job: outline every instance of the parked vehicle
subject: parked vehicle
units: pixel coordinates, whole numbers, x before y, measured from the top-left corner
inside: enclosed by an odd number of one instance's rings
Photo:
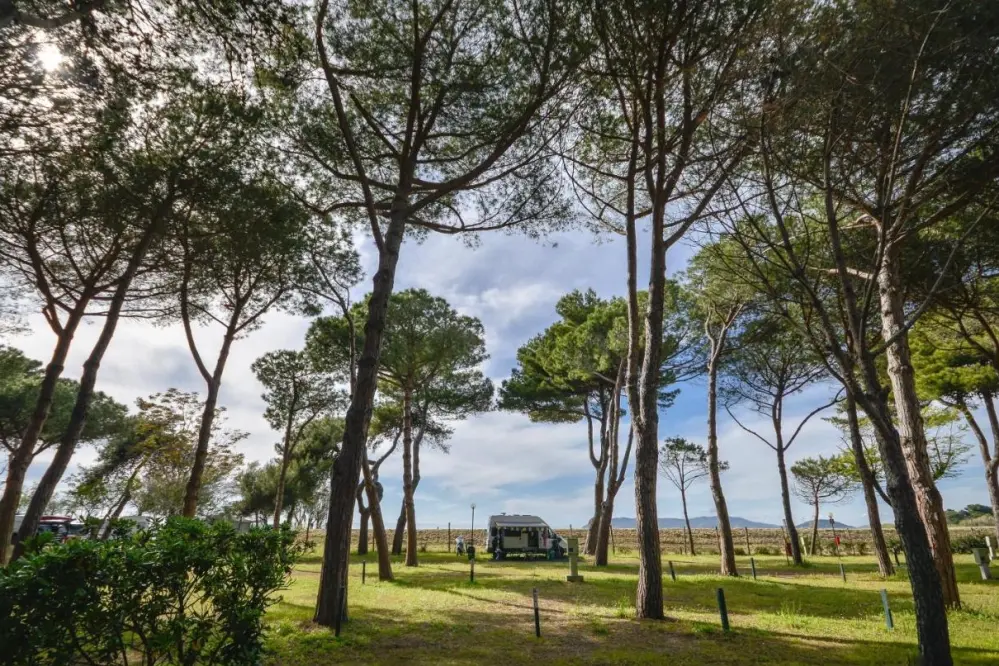
[[[520,555],[526,558],[538,555],[544,556],[549,559],[558,559],[566,556],[568,545],[565,539],[561,537],[541,518],[533,515],[507,514],[490,516],[487,531],[487,552],[493,555],[493,559],[501,560],[510,555]]]

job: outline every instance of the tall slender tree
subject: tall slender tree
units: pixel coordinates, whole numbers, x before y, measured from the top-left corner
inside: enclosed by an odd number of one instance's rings
[[[821,503],[834,503],[847,499],[855,487],[852,476],[844,470],[841,460],[835,457],[827,458],[818,455],[818,457],[801,459],[792,465],[791,470],[795,480],[794,488],[798,498],[812,505],[814,509],[814,517],[812,523],[812,535],[810,543],[810,555],[815,556],[817,547],[820,507]]]
[[[726,410],[739,427],[776,452],[781,489],[782,507],[794,564],[799,566],[803,563],[797,531],[791,508],[791,492],[787,471],[786,454],[810,419],[834,404],[838,397],[828,402],[824,402],[801,417],[795,425],[788,424],[785,410],[788,399],[803,392],[822,379],[826,367],[782,320],[759,318],[745,327],[725,368],[722,391],[726,399]],[[769,419],[773,436],[764,436],[758,429],[747,426],[735,416],[730,407],[744,403],[755,413]]]
[[[273,428],[281,433],[281,440],[275,447],[279,457],[273,521],[275,529],[280,526],[284,491],[289,469],[295,457],[296,450],[307,428],[319,418],[332,415],[339,404],[345,403],[345,396],[338,394],[334,377],[315,367],[306,352],[289,350],[277,350],[265,354],[253,362],[251,368],[266,391],[262,397],[267,406],[265,417]]]
[[[407,531],[406,566],[416,566],[418,562],[414,492],[418,482],[419,446],[416,436],[425,437],[432,426],[430,406],[449,408],[448,415],[458,418],[490,408],[492,385],[476,367],[487,358],[481,322],[474,318],[460,315],[445,301],[419,289],[411,289],[392,295],[389,301],[388,316],[383,335],[377,376],[383,389],[400,395],[402,407],[402,443],[404,508]],[[342,365],[335,360],[350,349],[350,325],[344,318],[317,319],[309,331],[309,345],[316,350],[329,350],[329,365]],[[372,304],[371,297],[354,307],[354,321],[363,318]],[[354,348],[363,348],[366,340],[360,336]],[[355,480],[351,486],[353,504],[356,485]]]
[[[298,76],[289,75],[278,99],[292,99],[293,110],[303,122],[290,122],[289,150],[301,158],[312,185],[305,194],[317,212],[364,220],[379,256],[358,356],[357,374],[340,457],[335,464],[316,622],[330,627],[338,610],[337,591],[345,585],[356,484],[362,467],[376,385],[380,348],[404,233],[469,233],[524,225],[534,233],[567,217],[553,165],[545,159],[563,109],[561,94],[580,60],[573,41],[578,34],[577,4],[560,0],[529,0],[515,4],[462,0],[369,0],[346,3],[319,0],[315,6],[311,35],[322,77],[319,86],[311,76],[312,62],[303,61]]]
[[[687,492],[694,483],[710,474],[711,468],[707,453],[703,447],[679,437],[672,437],[665,440],[660,452],[660,471],[680,492],[682,507],[690,555],[696,555],[694,541],[687,510]],[[718,462],[718,468],[722,471],[728,469],[728,462]]]
[[[591,3],[590,21],[595,45],[586,114],[580,117],[575,138],[565,156],[573,183],[597,223],[625,236],[627,247],[628,353],[626,380],[635,444],[636,513],[639,535],[639,574],[636,613],[639,618],[663,618],[662,574],[656,501],[658,442],[658,371],[662,355],[662,315],[666,297],[666,254],[706,212],[730,171],[745,155],[745,132],[733,126],[742,104],[754,98],[756,29],[767,3],[763,0],[722,0],[692,4],[622,0]],[[645,304],[639,303],[638,223],[649,219],[648,289]]]

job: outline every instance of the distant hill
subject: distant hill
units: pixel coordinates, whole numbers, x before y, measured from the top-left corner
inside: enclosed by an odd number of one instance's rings
[[[732,528],[779,528],[779,525],[757,522],[738,517],[730,517]],[[717,526],[717,518],[712,515],[690,518],[691,527],[695,529],[702,528],[713,528]],[[685,524],[682,518],[674,518],[668,517],[659,519],[658,524],[661,529],[669,529],[684,528]],[[612,520],[612,526],[616,528],[633,529],[637,527],[636,519],[628,517],[617,517]]]
[[[819,529],[831,529],[830,521],[827,519],[820,519],[818,522]],[[806,521],[796,525],[796,527],[800,529],[804,528],[811,529],[813,526],[813,521]],[[842,529],[858,529],[850,525],[836,521],[836,527]]]

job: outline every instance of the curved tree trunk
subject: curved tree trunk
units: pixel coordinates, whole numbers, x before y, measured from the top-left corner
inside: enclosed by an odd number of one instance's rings
[[[76,398],[66,429],[59,443],[54,457],[38,485],[26,511],[20,527],[18,544],[14,549],[13,558],[18,558],[23,551],[23,540],[33,535],[37,529],[39,521],[59,484],[78,443],[84,427],[88,408],[94,393],[99,368],[116,329],[131,284],[159,229],[159,222],[151,222],[134,248],[127,264],[119,279],[109,304],[102,329],[83,367]]]
[[[61,377],[75,332],[83,316],[83,311],[79,305],[71,313],[57,337],[57,341],[41,382],[33,411],[17,448],[9,457],[7,463],[7,471],[3,493],[0,497],[0,566],[4,565],[11,552],[11,539],[26,474],[34,455],[34,450],[50,412],[59,378]]]
[[[199,429],[194,461],[185,492],[182,516],[192,518],[197,514],[197,506],[212,433],[221,381],[235,334],[234,327],[230,325],[224,337],[213,373],[205,378],[207,391],[206,398]],[[192,335],[188,333],[189,347],[196,352]],[[185,327],[190,331],[190,324]],[[239,317],[235,312],[233,317]],[[278,524],[280,519],[274,519]]]
[[[357,553],[359,555],[366,555],[368,552],[368,529],[370,514],[370,510],[364,503],[366,484],[363,479],[357,486],[356,497],[357,505],[360,518],[360,524]]]
[[[799,566],[803,563],[799,537],[792,513],[786,463],[784,456],[785,451],[781,442],[778,438],[777,458],[781,487],[782,504],[785,524],[786,524],[791,547],[793,565]]]
[[[685,489],[680,487],[682,508],[688,542],[689,552],[692,556],[696,555],[693,536],[688,514]]]
[[[910,356],[908,338],[903,328],[905,320],[904,297],[899,278],[899,262],[897,246],[886,250],[878,275],[878,285],[881,307],[882,335],[885,340],[891,341],[886,350],[887,369],[897,414],[897,429],[920,515],[925,527],[941,582],[945,605],[951,608],[960,608],[960,601],[942,498],[933,480],[925,434]]]
[[[852,450],[859,475],[866,505],[875,553],[878,561],[879,572],[882,577],[887,577],[894,574],[894,566],[891,560],[882,526],[875,488],[876,484],[874,475],[867,461],[859,425],[856,403],[848,391],[846,398],[846,409]]]
[[[613,509],[615,497],[609,493],[601,509],[595,556],[595,565],[600,566],[604,566],[608,565],[610,532],[612,527]]]
[[[370,514],[373,533],[378,557],[379,571],[379,580],[386,581],[393,581],[390,553],[381,510],[380,502],[370,467],[365,454],[362,466],[362,471],[368,502],[368,510]]]
[[[396,200],[393,205],[379,257],[379,265],[373,279],[373,288],[368,301],[368,312],[364,332],[364,343],[359,357],[356,384],[346,416],[344,434],[341,450],[333,466],[331,480],[330,510],[326,528],[323,562],[314,621],[323,626],[333,626],[338,612],[337,606],[338,590],[346,586],[354,504],[354,491],[359,479],[367,441],[367,434],[377,382],[377,369],[389,298],[392,292],[406,218],[406,200]]]
[[[407,522],[407,516],[405,500],[403,500],[400,506],[400,510],[393,536],[391,555],[401,555]]]
[[[982,398],[988,418],[992,435],[994,455],[990,453],[988,443],[980,429],[975,423],[976,434],[979,438],[981,451],[985,468],[985,475],[994,517],[997,540],[999,540],[999,417],[996,410],[993,394],[983,393]]]
[[[718,520],[720,557],[720,571],[721,575],[738,576],[735,560],[734,543],[730,520],[720,478],[717,429],[717,360],[713,358],[709,363],[708,374],[708,442],[707,450],[709,466],[709,480]]]

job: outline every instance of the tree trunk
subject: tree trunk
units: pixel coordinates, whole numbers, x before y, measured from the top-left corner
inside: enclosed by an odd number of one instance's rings
[[[357,506],[360,518],[357,555],[365,555],[368,553],[368,529],[370,514],[370,509],[364,503],[364,497],[366,486],[364,478],[357,486],[356,495]]]
[[[405,501],[404,499],[400,505],[400,510],[393,536],[391,555],[401,555],[407,521],[407,515]]]
[[[124,492],[120,500],[112,511],[106,517],[104,529],[99,538],[102,540],[107,540],[112,530],[112,523],[120,518],[120,516],[128,502],[130,501],[132,485],[138,475],[144,464],[143,462],[135,468],[126,483]]]
[[[396,200],[394,205],[379,254],[379,267],[373,279],[373,288],[369,299],[363,346],[359,358],[356,384],[346,416],[344,434],[341,451],[333,465],[331,483],[330,508],[326,532],[323,562],[314,620],[322,626],[333,626],[338,612],[336,603],[339,588],[346,585],[354,503],[354,489],[361,473],[377,380],[377,370],[388,302],[393,289],[395,274],[405,226],[405,200]]]
[[[996,524],[997,540],[999,540],[999,418],[995,404],[995,395],[986,392],[982,397],[990,425],[993,442],[993,454],[986,468],[986,478],[989,485],[989,492],[992,499],[993,511]]]
[[[685,490],[682,486],[680,489],[681,493],[681,498],[682,508],[688,542],[689,552],[691,556],[696,555],[693,536],[688,514]]]
[[[818,536],[818,528],[820,504],[818,496],[813,497],[814,511],[814,515],[811,541],[810,548],[810,556],[815,556]]]
[[[878,283],[882,317],[882,337],[891,342],[886,349],[887,368],[896,409],[898,434],[915,494],[920,515],[924,524],[940,578],[945,605],[951,608],[960,608],[960,601],[942,498],[933,480],[923,422],[910,359],[910,351],[907,334],[902,330],[905,321],[903,292],[900,285],[897,247],[891,247],[885,253],[878,275]]]
[[[847,392],[846,403],[846,409],[850,434],[851,446],[859,475],[866,505],[875,553],[878,560],[879,572],[882,577],[887,577],[894,574],[894,566],[891,560],[884,534],[875,489],[875,482],[874,475],[867,462],[863,442],[860,431],[856,403],[852,396]]]
[[[721,484],[718,449],[717,422],[717,357],[709,360],[708,375],[708,443],[707,450],[709,465],[709,480],[719,525],[720,571],[721,575],[737,576],[734,549],[734,543],[726,501]]]
[[[0,503],[0,567],[4,564],[11,553],[11,538],[26,474],[34,455],[34,449],[50,412],[59,378],[61,377],[75,331],[84,313],[78,307],[70,315],[57,339],[56,345],[39,387],[39,392],[31,417],[16,449],[9,457],[5,484]]]
[[[414,467],[413,460],[414,448],[412,426],[412,389],[406,386],[403,397],[403,491],[404,497],[403,504],[408,538],[407,541],[406,566],[418,566],[417,537],[415,518],[414,487]]]
[[[799,566],[803,564],[802,556],[798,532],[793,518],[791,506],[789,485],[782,441],[778,438],[777,458],[781,487],[782,506],[786,525],[791,546],[792,560],[794,565]]]
[[[600,522],[596,541],[595,560],[595,565],[600,566],[606,566],[608,563],[610,532],[612,527],[613,509],[614,501],[616,493],[612,494],[608,493],[607,497],[601,508],[600,517]]]
[[[37,529],[39,521],[59,484],[78,443],[84,427],[88,408],[92,398],[100,365],[114,334],[131,284],[159,228],[159,222],[149,225],[135,247],[123,272],[119,279],[109,304],[103,327],[91,352],[84,364],[77,394],[67,427],[58,445],[53,459],[43,476],[30,502],[19,530],[19,541],[14,550],[13,559],[18,558],[23,551],[24,539],[34,534]]]
[[[357,554],[363,556],[368,554],[368,544],[369,536],[368,532],[369,526],[369,519],[370,515],[367,509],[361,510],[359,507],[360,519],[360,524],[358,541]]]
[[[996,484],[996,467],[993,462],[988,440],[983,431],[966,402],[961,401],[958,406],[978,442],[985,472],[985,477],[994,518],[996,535],[999,540],[999,488]],[[985,393],[982,397],[991,420],[995,413],[995,408],[992,396]],[[994,438],[999,442],[999,429],[992,425]]]
[[[290,463],[290,459],[287,454],[287,447],[281,463],[275,500],[275,508],[273,516],[273,525],[274,529],[280,528],[281,522],[281,512],[283,508],[283,497],[286,485],[287,472]],[[200,478],[199,480],[199,489],[200,487]]]
[[[362,470],[368,501],[368,510],[370,514],[373,533],[378,557],[379,569],[379,581],[392,581],[393,577],[390,553],[379,499],[372,474],[365,454],[362,466]]]
[[[894,429],[886,393],[881,387],[876,364],[871,356],[863,357],[863,370],[866,392],[854,396],[875,426],[880,451],[884,465],[886,488],[894,514],[896,530],[905,552],[916,614],[916,625],[921,658],[925,664],[949,666],[953,663],[950,648],[948,621],[939,572],[934,559],[925,527],[920,517],[915,493],[909,478],[906,462],[898,434]]]
[[[588,529],[586,541],[585,551],[587,555],[595,555],[597,548],[599,530],[600,526],[602,506],[604,502],[605,488],[604,481],[606,469],[605,463],[598,468],[594,488],[594,513]]]
[[[239,316],[237,310],[232,316],[217,359],[214,371],[211,376],[206,378],[207,392],[206,400],[199,429],[195,458],[185,492],[183,517],[193,518],[196,514],[200,490],[210,442],[222,377],[235,334],[235,329],[231,322]],[[192,336],[188,333],[189,346],[196,353]],[[186,328],[190,331],[189,323]],[[276,504],[280,504],[279,498]]]

